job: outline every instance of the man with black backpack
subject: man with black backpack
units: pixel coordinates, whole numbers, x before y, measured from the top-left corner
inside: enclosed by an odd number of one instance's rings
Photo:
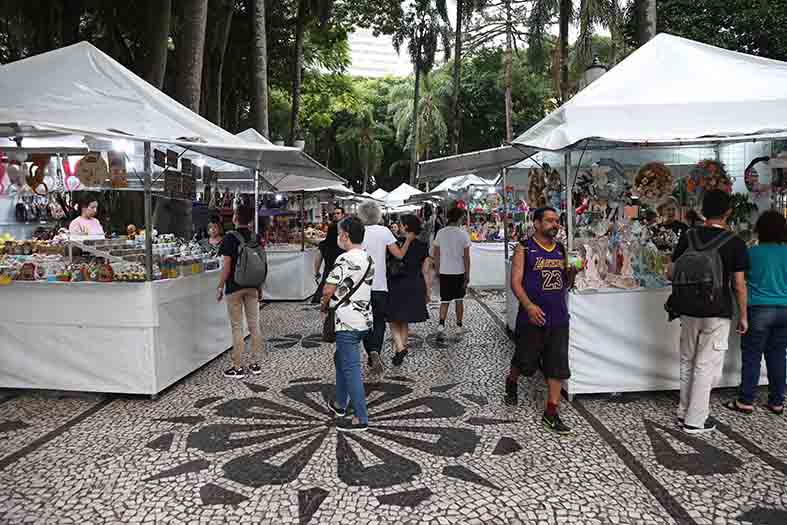
[[[733,318],[733,289],[736,298],[740,316],[736,332],[742,335],[748,330],[747,305],[747,293],[744,273],[750,268],[746,243],[727,229],[727,221],[731,211],[731,200],[728,194],[719,190],[708,191],[703,200],[702,211],[706,219],[705,224],[687,231],[681,238],[673,254],[672,281],[673,292],[666,305],[670,318],[681,317],[680,355],[680,402],[677,412],[678,422],[686,433],[697,434],[715,430],[715,424],[709,416],[709,403],[711,388],[721,375]]]
[[[251,340],[252,360],[248,367],[248,372],[257,375],[262,372],[258,362],[262,349],[262,342],[259,324],[259,307],[260,291],[267,275],[267,259],[264,249],[251,231],[250,225],[254,218],[254,209],[248,206],[239,206],[232,218],[237,230],[226,233],[219,250],[219,255],[223,257],[224,263],[217,291],[217,300],[221,301],[226,296],[226,303],[232,331],[233,345],[231,356],[232,367],[224,372],[226,378],[243,378],[247,373],[242,364],[243,351],[245,347],[243,328],[243,319],[245,315]]]

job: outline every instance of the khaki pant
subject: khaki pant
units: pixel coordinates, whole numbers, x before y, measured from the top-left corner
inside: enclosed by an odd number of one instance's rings
[[[259,291],[255,289],[241,289],[225,297],[232,331],[233,343],[233,349],[231,355],[232,366],[239,369],[242,365],[242,356],[245,346],[243,326],[244,311],[250,335],[253,358],[252,363],[259,359],[262,348],[262,343],[259,324]]]
[[[728,319],[716,318],[697,318],[681,316],[680,354],[680,401],[677,413],[679,418],[684,418],[686,426],[703,427],[709,414],[709,402],[711,389],[721,376],[732,322]]]

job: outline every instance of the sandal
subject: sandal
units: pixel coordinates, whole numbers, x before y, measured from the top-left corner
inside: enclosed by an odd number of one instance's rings
[[[784,409],[784,407],[779,408],[767,404],[763,406],[773,414],[776,415],[783,415]]]
[[[753,408],[749,408],[749,409],[741,407],[736,400],[731,400],[723,404],[723,406],[728,409],[736,412],[749,415],[753,413]]]

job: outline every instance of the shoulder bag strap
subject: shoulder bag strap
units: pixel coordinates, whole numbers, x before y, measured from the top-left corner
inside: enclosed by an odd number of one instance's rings
[[[238,232],[236,230],[232,230],[234,231],[228,232],[233,235],[239,243],[239,251],[245,246],[246,242],[242,235]]]
[[[372,263],[372,258],[368,256],[368,265],[366,270],[361,280],[352,288],[348,294],[339,301],[335,307],[331,308],[331,310],[336,310],[340,307],[347,303],[363,284],[368,276],[371,269]]]
[[[735,235],[733,233],[727,230],[722,230],[722,233],[718,235],[712,239],[708,242],[703,244],[697,244],[696,249],[699,251],[704,251],[714,249],[719,249],[732,239]]]

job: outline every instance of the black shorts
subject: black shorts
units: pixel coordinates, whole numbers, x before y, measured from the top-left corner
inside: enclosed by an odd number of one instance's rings
[[[439,276],[440,282],[440,294],[442,302],[447,302],[465,298],[466,293],[465,282],[465,274],[453,275],[448,275],[442,274]]]
[[[516,342],[516,350],[511,362],[511,366],[518,369],[520,373],[528,377],[532,376],[537,370],[541,370],[546,378],[564,380],[571,378],[568,355],[569,339],[569,326],[553,327],[540,327],[525,321],[519,321],[517,325]]]

